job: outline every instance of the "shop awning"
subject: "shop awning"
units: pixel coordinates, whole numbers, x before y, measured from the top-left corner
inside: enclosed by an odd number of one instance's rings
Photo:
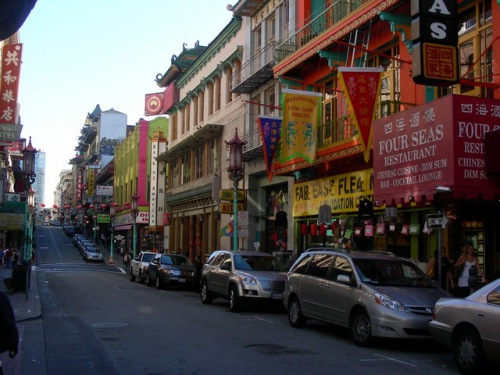
[[[452,198],[471,200],[480,199],[489,200],[498,199],[500,192],[500,181],[491,178],[486,174],[485,147],[485,137],[488,132],[494,130],[498,122],[495,109],[500,106],[499,100],[459,95],[450,95],[417,107],[384,118],[375,122],[373,126],[374,201],[389,203],[393,201],[418,202],[433,200],[438,193],[445,192]]]

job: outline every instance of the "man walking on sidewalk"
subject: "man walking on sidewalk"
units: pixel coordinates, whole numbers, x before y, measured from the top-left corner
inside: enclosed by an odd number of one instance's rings
[[[10,358],[14,358],[18,352],[19,335],[15,321],[15,317],[12,306],[9,299],[7,295],[0,290],[0,353],[8,351]],[[0,367],[0,374],[4,373],[0,365]]]

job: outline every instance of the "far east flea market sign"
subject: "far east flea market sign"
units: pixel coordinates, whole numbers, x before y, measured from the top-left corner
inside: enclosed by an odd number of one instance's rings
[[[426,104],[386,117],[374,123],[373,159],[374,165],[374,200],[390,202],[393,198],[398,202],[401,197],[406,201],[412,196],[419,202],[424,194],[428,200],[433,200],[437,185],[450,188],[453,196],[475,200],[480,193],[485,200],[492,199],[500,188],[500,183],[487,177],[485,169],[485,133],[500,128],[500,101],[460,95],[449,95]]]

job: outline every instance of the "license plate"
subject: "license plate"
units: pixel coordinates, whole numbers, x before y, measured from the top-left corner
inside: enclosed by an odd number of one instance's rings
[[[187,280],[184,278],[179,278],[179,280],[177,280],[181,283],[183,283]]]
[[[272,294],[271,295],[271,299],[275,299],[280,300],[284,297],[283,296],[282,294],[278,294],[274,293]]]

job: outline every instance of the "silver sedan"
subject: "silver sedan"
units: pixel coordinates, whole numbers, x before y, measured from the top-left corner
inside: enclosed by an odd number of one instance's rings
[[[433,338],[452,349],[456,365],[462,374],[479,374],[485,366],[487,361],[499,361],[500,349],[500,279],[496,279],[464,299],[452,298],[442,298],[436,303],[433,320],[429,322],[429,330]]]

